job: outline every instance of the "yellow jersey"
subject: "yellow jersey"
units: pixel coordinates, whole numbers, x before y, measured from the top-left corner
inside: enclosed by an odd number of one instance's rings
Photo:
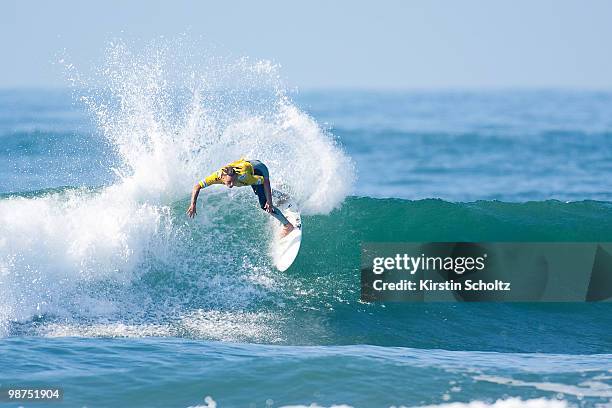
[[[255,175],[252,164],[248,161],[242,158],[227,165],[233,167],[236,172],[236,179],[233,186],[240,187],[254,185],[261,185],[264,181],[264,177],[259,175]],[[223,184],[221,179],[222,169],[220,169],[199,182],[200,187],[204,188],[214,184]]]

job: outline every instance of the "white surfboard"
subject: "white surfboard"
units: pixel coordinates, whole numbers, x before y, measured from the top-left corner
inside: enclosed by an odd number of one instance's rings
[[[296,228],[291,233],[280,239],[280,234],[282,227],[278,221],[271,217],[271,221],[274,225],[273,229],[274,233],[274,237],[272,241],[271,249],[272,257],[274,264],[279,271],[285,271],[291,266],[298,254],[300,249],[302,234],[302,228],[300,212],[297,206],[289,196],[283,193],[273,190],[274,204]]]

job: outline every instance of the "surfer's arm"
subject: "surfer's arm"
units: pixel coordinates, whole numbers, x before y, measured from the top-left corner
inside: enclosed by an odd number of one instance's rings
[[[188,216],[192,218],[197,214],[197,201],[199,193],[201,189],[213,184],[220,184],[221,180],[219,174],[219,172],[215,172],[207,177],[203,180],[201,180],[193,187],[190,205],[187,211]]]
[[[190,205],[188,209],[187,210],[187,215],[191,218],[193,218],[197,213],[197,200],[199,193],[202,187],[198,182],[193,188],[192,192]]]

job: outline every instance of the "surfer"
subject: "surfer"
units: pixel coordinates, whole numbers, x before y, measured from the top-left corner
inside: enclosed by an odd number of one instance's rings
[[[285,217],[279,209],[273,206],[271,189],[269,178],[269,172],[266,166],[261,162],[257,160],[250,160],[240,159],[223,167],[197,183],[194,187],[192,193],[190,206],[187,210],[187,215],[192,218],[196,215],[196,206],[199,193],[201,189],[214,184],[223,184],[229,188],[235,187],[251,186],[258,199],[261,208],[279,221],[284,226],[281,232],[281,238],[287,235],[295,228]]]

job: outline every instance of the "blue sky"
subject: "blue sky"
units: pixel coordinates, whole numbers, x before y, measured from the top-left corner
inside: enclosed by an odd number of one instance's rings
[[[565,87],[570,88],[612,88],[612,1],[490,0],[447,1],[433,0],[390,0],[228,1],[61,1],[1,0],[0,5],[0,54],[0,87],[45,86],[64,86],[64,79],[52,62],[62,49],[66,49],[77,66],[87,66],[100,57],[107,41],[113,37],[147,40],[163,35],[172,36],[188,31],[228,50],[233,54],[270,59],[282,65],[282,73],[290,83],[303,89],[332,87],[395,88]]]

